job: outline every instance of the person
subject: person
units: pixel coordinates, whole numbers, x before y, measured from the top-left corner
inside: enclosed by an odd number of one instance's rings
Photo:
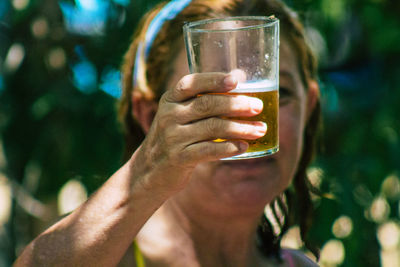
[[[125,127],[126,163],[99,188],[85,203],[41,234],[28,245],[16,261],[15,266],[260,266],[318,266],[300,251],[281,248],[280,240],[290,225],[299,224],[302,239],[308,248],[317,254],[317,250],[308,242],[307,235],[312,219],[311,186],[307,179],[306,170],[313,157],[320,110],[316,61],[305,40],[304,30],[295,13],[278,0],[195,0],[191,1],[175,1],[171,4],[162,3],[148,12],[141,21],[125,57],[122,72],[123,93],[119,109],[119,116]],[[264,124],[228,120],[220,117],[254,116],[263,109],[258,98],[225,96],[206,92],[227,92],[235,87],[240,77],[234,73],[201,73],[189,74],[181,29],[185,22],[218,17],[258,15],[268,16],[274,14],[280,21],[280,78],[279,127],[280,151],[270,156],[248,160],[223,161],[219,159],[243,153],[248,147],[246,140],[262,137],[266,131]],[[213,142],[218,137],[227,139],[223,142]],[[150,29],[154,36],[149,35]]]

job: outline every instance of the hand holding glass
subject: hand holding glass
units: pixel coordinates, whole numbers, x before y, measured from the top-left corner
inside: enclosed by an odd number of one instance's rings
[[[262,121],[267,124],[267,132],[264,137],[254,140],[246,140],[250,148],[243,154],[229,158],[223,160],[243,159],[260,157],[272,154],[279,150],[278,118],[279,104],[278,94],[279,82],[279,20],[273,17],[264,17],[252,16],[250,17],[235,17],[219,19],[210,19],[188,23],[184,27],[184,35],[190,71],[191,73],[210,72],[221,72],[228,73],[235,70],[239,70],[244,73],[245,80],[239,82],[236,88],[228,92],[227,95],[239,94],[256,97],[262,100],[264,105],[262,113],[253,117],[229,118],[250,121]],[[214,141],[223,141],[219,139]]]

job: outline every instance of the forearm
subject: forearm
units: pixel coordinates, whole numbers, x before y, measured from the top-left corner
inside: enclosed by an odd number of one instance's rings
[[[90,199],[74,212],[57,223],[35,239],[24,251],[15,264],[15,266],[116,266],[142,226],[167,197],[165,194],[150,193],[141,185],[140,177],[136,177],[131,167],[132,163],[128,162],[109,179]]]

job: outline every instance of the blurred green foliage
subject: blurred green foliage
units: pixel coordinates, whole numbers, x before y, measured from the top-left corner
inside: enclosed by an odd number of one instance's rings
[[[62,185],[72,178],[80,180],[91,193],[109,177],[121,164],[123,142],[116,118],[116,100],[100,89],[103,73],[111,68],[117,69],[130,40],[131,34],[141,15],[158,1],[101,1],[108,3],[102,18],[103,24],[86,25],[93,32],[78,33],[70,30],[66,11],[61,10],[59,3],[66,3],[73,7],[83,1],[28,0],[24,1],[2,1],[0,5],[0,131],[4,157],[0,157],[0,171],[42,202],[55,197]],[[320,169],[320,190],[335,196],[334,198],[316,198],[316,216],[311,238],[321,245],[329,239],[336,238],[332,232],[332,224],[340,215],[346,215],[352,220],[353,230],[349,236],[342,239],[345,249],[344,266],[380,266],[380,247],[376,234],[379,225],[389,220],[399,221],[400,205],[400,195],[389,195],[381,183],[390,175],[399,176],[400,162],[400,109],[397,103],[400,98],[400,1],[390,0],[302,0],[285,1],[299,12],[310,35],[310,41],[319,56],[320,66],[320,80],[324,119],[320,152],[313,167]],[[11,262],[15,256],[15,249],[30,240],[33,229],[29,225],[21,226],[21,221],[34,221],[14,202],[12,214],[6,227],[7,233],[2,246],[8,253],[6,261]],[[89,63],[93,72],[92,80],[79,89],[79,82],[74,80],[74,67],[83,62]],[[375,199],[380,196],[384,198],[389,208],[382,218],[370,214]],[[10,60],[10,48],[14,48],[14,59],[23,53],[20,62]]]

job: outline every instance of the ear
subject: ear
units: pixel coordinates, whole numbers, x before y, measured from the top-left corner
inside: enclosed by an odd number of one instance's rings
[[[318,82],[314,80],[310,80],[308,83],[307,100],[307,121],[308,121],[320,97],[319,88]]]
[[[132,114],[137,121],[138,121],[142,128],[145,134],[147,134],[149,130],[157,110],[158,106],[158,105],[155,101],[147,99],[140,93],[134,91],[132,94]]]

